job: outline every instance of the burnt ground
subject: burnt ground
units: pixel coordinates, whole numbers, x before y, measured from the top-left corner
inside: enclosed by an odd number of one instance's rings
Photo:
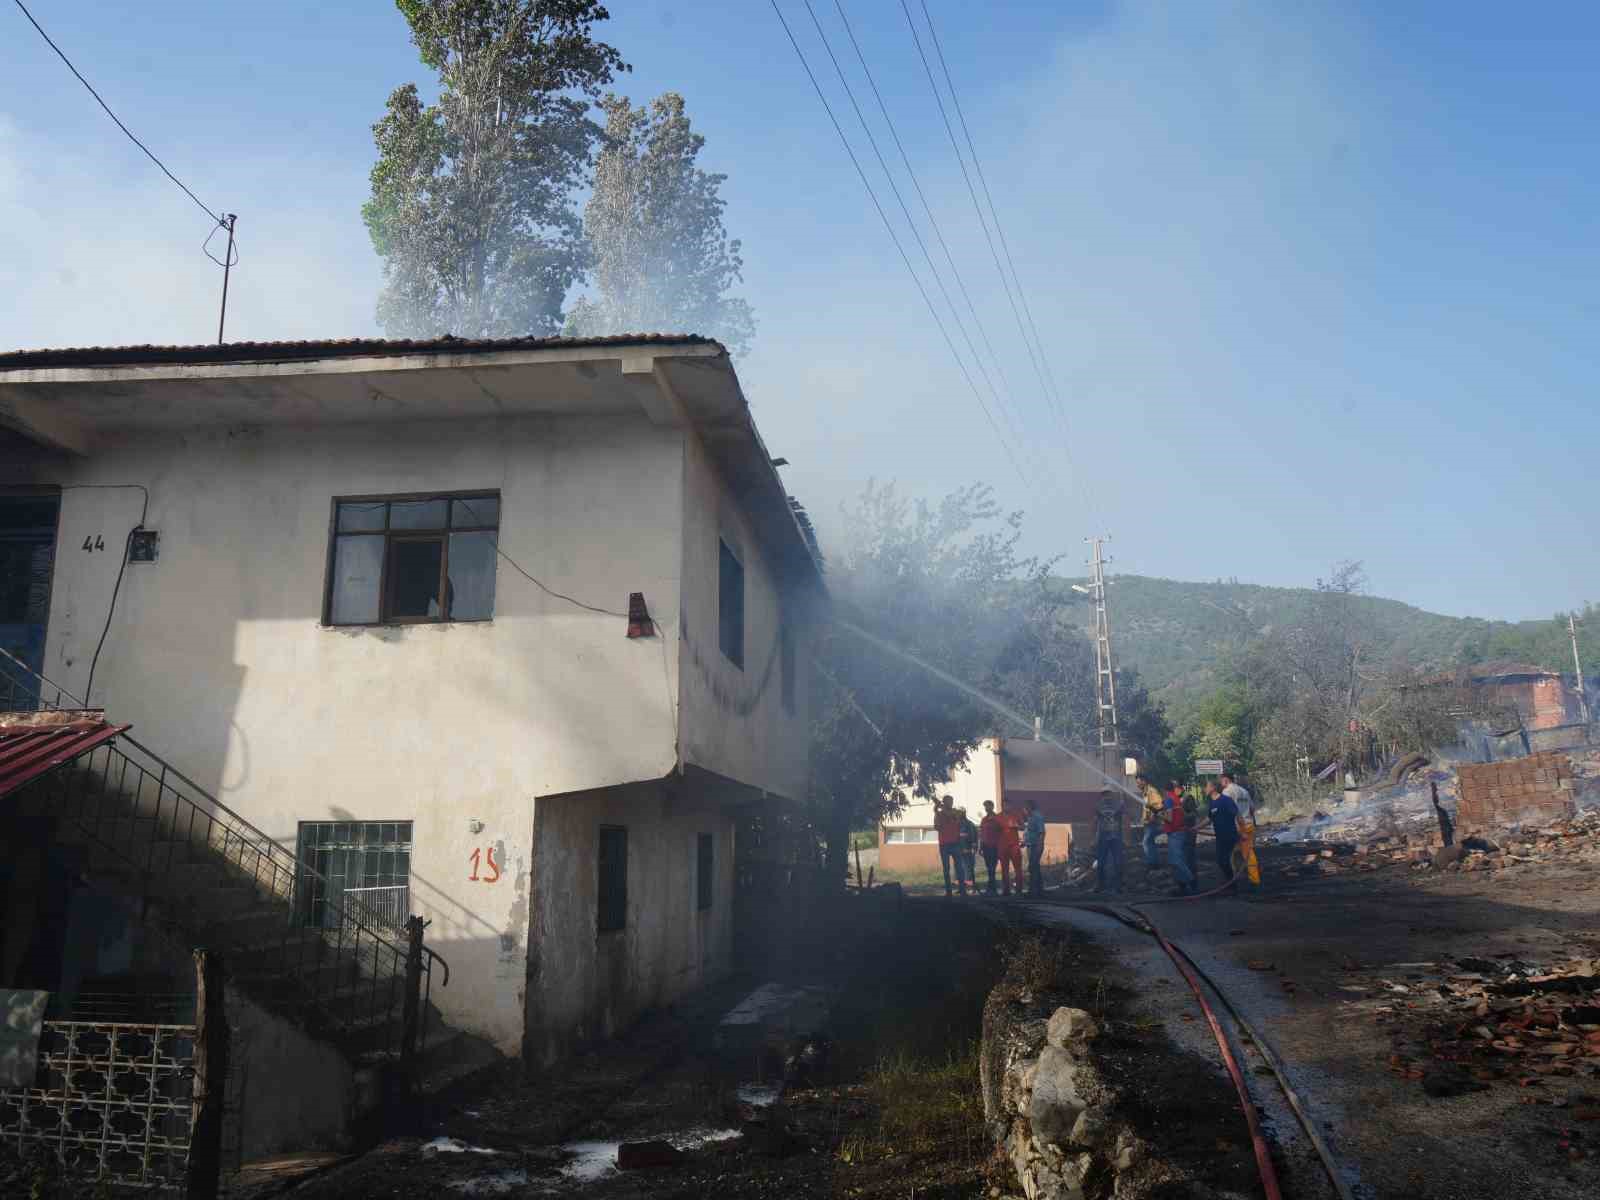
[[[676,1010],[655,1014],[619,1041],[534,1079],[503,1077],[436,1113],[425,1138],[397,1139],[337,1168],[298,1181],[290,1193],[298,1198],[580,1195],[586,1197],[834,1197],[870,1200],[1008,1195],[1021,1192],[988,1138],[978,1080],[978,1045],[984,1003],[1010,963],[1011,983],[1096,1012],[1110,1029],[1100,1044],[1103,1070],[1123,1096],[1121,1117],[1141,1128],[1158,1130],[1161,1155],[1175,1164],[1175,1180],[1203,1180],[1212,1194],[1252,1196],[1256,1178],[1233,1093],[1206,1056],[1176,1047],[1156,1024],[1136,1014],[1140,1001],[1107,951],[1074,930],[1029,932],[1020,928],[1023,906],[912,898],[843,963],[796,981],[825,984],[830,992],[825,1061],[793,1081],[775,1107],[757,1111],[738,1103],[739,1084],[774,1083],[783,1067],[769,1051],[715,1049],[715,1021],[759,980],[736,980]],[[666,1165],[627,1171],[611,1170],[617,1143],[665,1138],[687,1148]],[[1157,1196],[1193,1194],[1176,1181]],[[253,1189],[258,1196],[285,1190],[279,1181]]]
[[[1546,856],[1502,870],[1439,872],[1403,867],[1310,880],[1286,878],[1277,855],[1265,858],[1265,889],[1251,897],[1165,902],[1145,907],[1169,937],[1192,954],[1275,1048],[1359,1196],[1448,1200],[1534,1194],[1554,1198],[1600,1195],[1600,1055],[1593,1009],[1600,944],[1600,871],[1591,850],[1573,856]],[[1160,1022],[1172,1041],[1217,1061],[1215,1044],[1195,1019],[1192,995],[1148,939],[1106,919],[1056,903],[1029,905],[1026,921],[1088,934],[1113,957],[1119,979],[1141,997],[1135,1011]],[[1263,1107],[1289,1196],[1324,1196],[1332,1193],[1260,1058],[1239,1044],[1254,1099]]]

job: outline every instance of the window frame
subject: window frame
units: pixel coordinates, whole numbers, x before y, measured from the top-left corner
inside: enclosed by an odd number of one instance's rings
[[[609,934],[625,932],[628,927],[628,827],[602,823],[598,828],[595,862],[597,875],[596,912],[596,937],[603,937]],[[618,902],[607,903],[606,866],[610,860],[604,853],[608,834],[615,840],[620,840],[621,852],[619,893]],[[615,923],[608,923],[608,916],[615,916]]]
[[[745,670],[746,626],[747,607],[746,570],[743,558],[727,536],[718,534],[718,566],[717,613],[719,649],[724,659],[741,671]],[[724,584],[724,555],[736,568],[738,610],[737,655],[730,653],[727,641],[729,614],[725,611],[728,598]]]
[[[494,621],[492,598],[490,615],[482,617],[455,617],[442,610],[440,616],[395,616],[390,613],[391,565],[390,545],[396,541],[440,541],[441,549],[438,594],[441,598],[448,596],[450,538],[453,533],[493,533],[496,552],[503,515],[502,493],[497,489],[342,495],[331,498],[321,625],[333,628],[366,628],[429,624],[474,624]],[[375,621],[335,621],[333,612],[338,549],[341,539],[382,538],[383,549],[378,588],[378,613]],[[369,531],[339,531],[339,506],[350,504],[404,504],[430,501],[445,501],[445,526],[435,529],[396,529],[391,526],[392,511],[386,506],[383,528]],[[455,500],[491,500],[496,504],[496,524],[455,527],[452,523]]]

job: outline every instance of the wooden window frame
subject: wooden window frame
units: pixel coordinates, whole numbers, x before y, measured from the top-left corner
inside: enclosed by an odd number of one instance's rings
[[[440,575],[437,594],[443,599],[448,596],[450,535],[454,533],[494,533],[498,552],[498,536],[504,504],[499,489],[474,489],[457,491],[335,496],[331,502],[322,614],[322,625],[337,628],[363,628],[425,624],[472,624],[493,621],[493,613],[483,617],[457,618],[442,610],[440,616],[395,616],[390,613],[391,563],[390,545],[397,541],[439,541],[441,545]],[[363,537],[382,538],[383,551],[378,588],[378,618],[374,621],[334,622],[333,607],[337,553],[340,540]],[[391,504],[445,501],[445,524],[442,528],[391,529]],[[338,526],[340,505],[385,503],[383,529],[367,531],[340,531]],[[497,517],[495,525],[452,525],[455,500],[492,500],[496,503]]]

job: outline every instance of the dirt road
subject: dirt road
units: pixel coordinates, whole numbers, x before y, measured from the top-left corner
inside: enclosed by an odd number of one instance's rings
[[[1600,1195],[1600,1056],[1600,1046],[1580,1044],[1591,1010],[1567,1008],[1577,1034],[1540,1029],[1539,1019],[1555,1026],[1561,993],[1593,991],[1594,978],[1525,983],[1552,970],[1593,971],[1600,956],[1600,876],[1589,862],[1568,862],[1499,873],[1439,874],[1397,870],[1303,882],[1283,882],[1269,866],[1267,891],[1251,899],[1218,898],[1150,905],[1144,910],[1218,982],[1284,1060],[1358,1196],[1450,1200],[1532,1194],[1573,1199]],[[1021,913],[1027,923],[1081,929],[1112,951],[1124,980],[1178,1046],[1216,1061],[1220,1057],[1185,985],[1151,939],[1095,914],[1042,902]],[[1244,1047],[1256,1071],[1248,1077],[1280,1148],[1286,1194],[1300,1198],[1332,1194],[1274,1083]],[[1492,1026],[1509,1020],[1540,1032],[1507,1042]]]

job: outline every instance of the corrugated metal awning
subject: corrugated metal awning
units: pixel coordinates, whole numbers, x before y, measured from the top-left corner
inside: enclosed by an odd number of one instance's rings
[[[111,740],[131,727],[127,725],[114,726],[101,719],[85,718],[49,724],[0,724],[0,797],[6,796],[36,779]]]

